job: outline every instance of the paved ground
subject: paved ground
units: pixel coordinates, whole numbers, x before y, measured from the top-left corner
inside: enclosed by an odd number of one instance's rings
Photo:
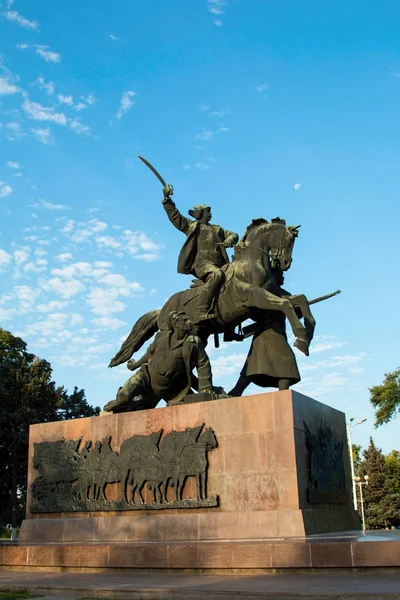
[[[59,595],[64,596],[64,600],[90,596],[110,598],[127,598],[146,600],[233,600],[279,600],[319,599],[328,600],[344,597],[348,599],[379,600],[400,599],[400,574],[387,572],[363,573],[354,573],[341,571],[324,574],[318,573],[261,575],[220,576],[171,574],[75,573],[62,573],[39,571],[34,572],[9,570],[0,570],[0,588],[26,588],[51,600],[60,600]]]

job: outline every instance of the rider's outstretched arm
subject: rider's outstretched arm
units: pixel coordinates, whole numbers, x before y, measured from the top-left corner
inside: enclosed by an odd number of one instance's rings
[[[190,226],[191,220],[185,217],[180,213],[175,204],[169,196],[165,196],[162,202],[164,208],[171,223],[179,230],[188,235]]]

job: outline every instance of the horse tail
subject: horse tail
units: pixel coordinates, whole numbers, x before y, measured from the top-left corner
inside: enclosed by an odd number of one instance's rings
[[[150,311],[138,319],[127,338],[123,343],[120,349],[115,356],[110,362],[109,367],[113,367],[123,363],[130,359],[132,355],[140,349],[142,345],[154,335],[158,329],[157,321],[160,311],[161,310],[153,310],[155,311]]]

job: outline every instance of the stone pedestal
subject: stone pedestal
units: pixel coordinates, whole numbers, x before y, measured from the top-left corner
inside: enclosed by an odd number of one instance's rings
[[[155,568],[162,547],[173,548],[167,543],[184,543],[193,568],[199,568],[199,546],[204,542],[252,542],[322,533],[360,529],[360,521],[352,505],[350,471],[344,414],[296,392],[282,391],[237,398],[218,400],[138,412],[35,425],[30,430],[28,491],[38,474],[32,463],[34,443],[67,439],[91,440],[93,444],[111,435],[111,448],[117,452],[124,441],[135,435],[147,436],[162,429],[164,436],[174,430],[178,432],[204,424],[213,429],[219,446],[208,452],[207,496],[218,499],[218,506],[189,508],[160,507],[156,510],[146,509],[125,510],[120,506],[117,510],[61,513],[36,513],[30,511],[32,499],[28,492],[27,517],[23,523],[19,538],[19,543],[134,542],[151,544],[147,550],[153,557],[150,561]],[[195,477],[188,477],[183,497],[195,499],[197,492]],[[107,484],[106,495],[117,503],[121,495],[120,484]],[[150,504],[151,495],[148,489],[144,500]]]

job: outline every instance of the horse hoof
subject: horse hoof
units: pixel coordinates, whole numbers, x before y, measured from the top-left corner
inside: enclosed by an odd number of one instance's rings
[[[297,338],[294,344],[295,347],[302,352],[307,356],[309,356],[309,344],[307,340],[301,338]]]

